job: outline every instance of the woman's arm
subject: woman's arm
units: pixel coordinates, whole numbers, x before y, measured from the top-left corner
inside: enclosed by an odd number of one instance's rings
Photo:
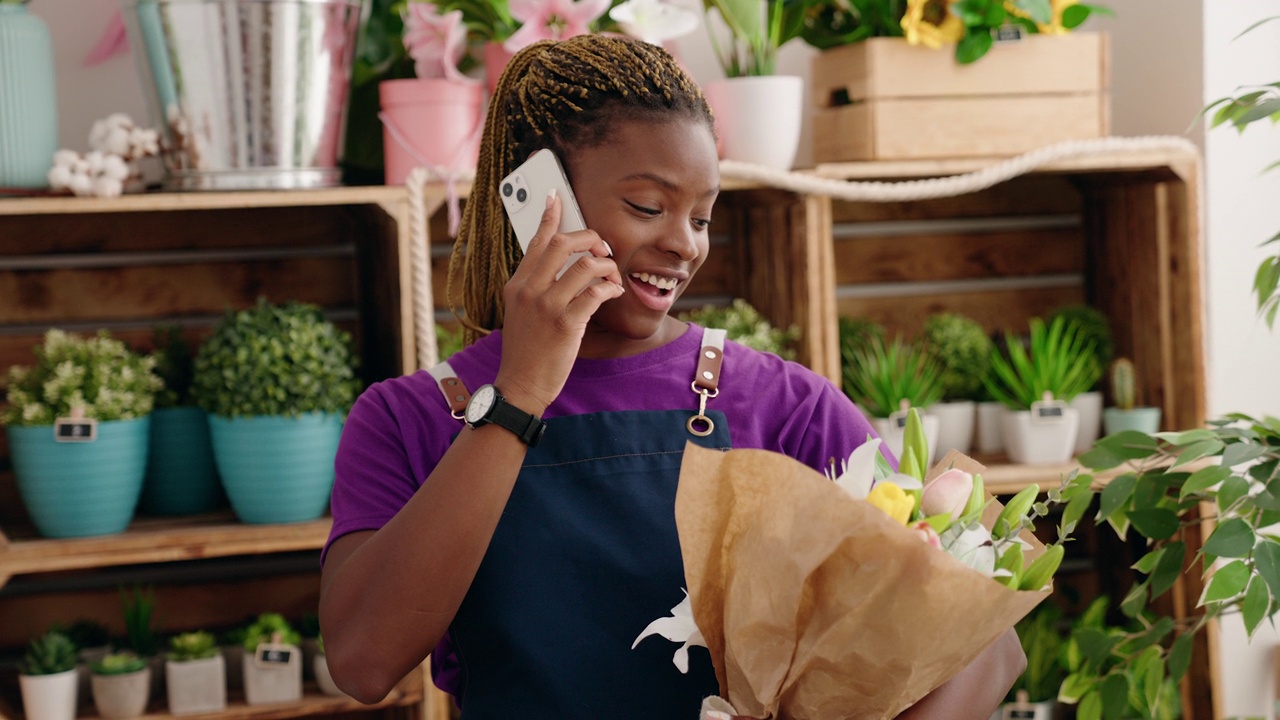
[[[960,673],[898,716],[898,720],[987,720],[1004,699],[1010,689],[1026,668],[1026,659],[1016,632],[1012,628],[1002,635]]]

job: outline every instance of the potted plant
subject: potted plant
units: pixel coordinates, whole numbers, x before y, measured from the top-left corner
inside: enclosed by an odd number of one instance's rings
[[[223,711],[226,706],[227,699],[226,664],[213,634],[205,631],[179,633],[171,638],[165,666],[168,707],[172,715],[185,715]]]
[[[992,353],[992,371],[984,381],[992,395],[1006,406],[1007,411],[1002,421],[1002,432],[1009,457],[1013,462],[1037,464],[1066,462],[1072,457],[1079,423],[1078,412],[1067,405],[1072,398],[1094,384],[1098,370],[1092,358],[1092,345],[1082,338],[1075,324],[1063,318],[1057,318],[1048,324],[1037,317],[1030,321],[1029,347],[1025,350],[1021,343],[1006,332],[1008,358],[997,352]]]
[[[769,352],[789,360],[794,359],[795,353],[792,346],[799,336],[798,328],[794,326],[785,330],[774,328],[756,309],[743,299],[737,298],[727,307],[710,305],[680,314],[679,319],[697,324],[704,328],[724,329],[729,339],[751,348],[765,352]]]
[[[303,615],[299,621],[296,628],[300,637],[299,645],[303,653],[303,663],[304,679],[314,679],[315,658],[320,652],[320,631],[318,613],[310,612]]]
[[[108,654],[90,665],[93,698],[98,714],[107,720],[122,720],[142,715],[150,698],[151,680],[151,670],[147,660],[130,651],[122,651]]]
[[[76,647],[78,663],[77,667],[78,681],[78,702],[87,703],[91,697],[89,664],[102,658],[112,650],[108,628],[100,623],[87,619],[79,619],[65,629],[58,627],[53,628],[67,635]]]
[[[1076,409],[1080,417],[1080,423],[1075,450],[1079,454],[1087,451],[1098,438],[1102,427],[1103,394],[1101,388],[1102,370],[1109,366],[1114,356],[1114,342],[1109,321],[1101,311],[1085,305],[1073,305],[1058,309],[1048,315],[1048,320],[1062,316],[1076,325],[1082,337],[1094,347],[1093,357],[1098,370],[1095,384],[1071,400],[1070,406]]]
[[[323,694],[331,696],[347,696],[335,684],[327,666],[322,636],[317,636],[317,653],[313,660],[315,677],[319,688]]]
[[[1113,405],[1104,411],[1103,420],[1106,435],[1110,435],[1126,430],[1135,430],[1149,434],[1155,434],[1159,429],[1162,408],[1147,406],[1141,407],[1137,405],[1140,392],[1136,380],[1136,371],[1132,362],[1127,358],[1118,358],[1112,364],[1110,374],[1111,397]]]
[[[156,366],[154,371],[164,384],[158,393],[151,420],[149,457],[141,501],[141,510],[156,515],[186,515],[211,511],[222,501],[222,490],[216,474],[206,412],[195,404],[191,396],[193,354],[179,327],[169,326],[155,330],[154,338]]]
[[[5,426],[19,492],[38,532],[46,537],[65,538],[111,534],[123,531],[132,519],[142,488],[146,463],[150,415],[161,381],[152,374],[155,359],[137,354],[104,331],[92,337],[83,337],[51,328],[35,351],[36,363],[31,366],[13,366],[8,371],[8,404],[0,413],[0,420]]]
[[[895,457],[901,458],[908,410],[912,408],[924,409],[936,403],[942,395],[941,369],[933,357],[919,344],[906,342],[899,336],[889,343],[873,337],[866,348],[845,359],[843,370],[845,390],[868,417]],[[922,424],[931,455],[936,451],[939,422],[936,416],[922,413]]]
[[[1001,720],[1052,720],[1058,690],[1065,675],[1059,657],[1064,641],[1059,625],[1062,619],[1062,613],[1055,605],[1043,604],[1018,623],[1016,628],[1027,662],[1026,670],[1015,683],[1000,714]]]
[[[299,645],[299,635],[279,613],[263,613],[247,628],[243,644],[245,652],[243,667],[243,682],[246,701],[249,705],[298,701],[302,695],[302,653]]]
[[[19,672],[19,681],[24,713],[27,720],[73,720],[76,716],[78,679],[76,669],[77,661],[75,644],[65,634],[56,630],[52,630],[30,642]]]
[[[992,344],[984,328],[975,320],[956,313],[938,313],[927,318],[923,328],[922,336],[926,347],[941,367],[942,401],[927,407],[927,412],[938,417],[940,426],[938,446],[943,454],[951,448],[968,455],[974,436],[977,400],[984,396],[983,378],[989,370]]]
[[[724,159],[757,164],[777,170],[790,170],[800,142],[804,80],[797,76],[774,75],[778,49],[801,33],[807,3],[783,0],[703,0],[708,16],[718,16],[727,30],[727,38],[721,39],[710,22],[708,28],[713,47],[726,79],[707,82],[703,85],[706,98],[714,113]]]
[[[149,675],[151,686],[151,697],[160,697],[164,693],[163,658],[161,654],[162,640],[154,629],[155,609],[154,589],[150,588],[135,587],[129,590],[122,587],[119,591],[122,614],[126,631],[125,647],[149,663],[153,671]]]
[[[216,464],[233,509],[242,521],[252,523],[289,523],[316,519],[325,512],[334,478],[333,464],[343,420],[358,390],[349,335],[329,322],[316,306],[293,302],[276,306],[261,298],[254,306],[238,312],[228,311],[198,352],[195,363],[194,395],[199,405],[208,411]]]

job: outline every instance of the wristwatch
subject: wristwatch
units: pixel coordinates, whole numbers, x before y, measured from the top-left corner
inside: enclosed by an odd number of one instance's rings
[[[486,384],[477,389],[472,395],[464,415],[466,422],[475,429],[491,423],[505,428],[513,433],[531,448],[538,444],[546,428],[546,423],[539,418],[516,407],[508,402],[493,384]]]

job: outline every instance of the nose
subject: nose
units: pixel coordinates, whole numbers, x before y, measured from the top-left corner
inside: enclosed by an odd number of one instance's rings
[[[693,227],[691,223],[681,220],[675,220],[664,227],[658,245],[659,249],[685,262],[690,263],[696,260],[700,255],[699,234]]]

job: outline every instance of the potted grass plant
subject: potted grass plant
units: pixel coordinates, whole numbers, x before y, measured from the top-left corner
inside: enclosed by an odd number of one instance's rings
[[[152,670],[149,676],[151,684],[150,693],[152,697],[160,697],[164,691],[163,658],[161,654],[162,640],[154,629],[155,615],[155,601],[153,588],[136,586],[131,589],[120,588],[119,593],[121,609],[126,632],[125,639],[126,648],[149,663]]]
[[[19,673],[19,682],[24,714],[27,720],[73,720],[76,716],[78,683],[76,647],[69,637],[61,631],[51,630],[43,635],[32,640],[25,654]]]
[[[107,720],[123,720],[143,715],[151,694],[151,669],[147,660],[130,651],[112,652],[90,665],[93,698],[98,715]]]
[[[19,493],[37,531],[45,537],[66,538],[112,534],[122,532],[132,519],[141,494],[147,458],[150,416],[161,381],[152,374],[155,359],[139,355],[104,331],[88,338],[51,328],[35,351],[35,365],[8,368],[7,404],[0,413],[0,420],[5,426]]]
[[[1108,368],[1114,357],[1114,340],[1108,318],[1100,311],[1087,305],[1074,305],[1060,308],[1046,316],[1049,321],[1057,317],[1063,317],[1075,323],[1081,336],[1094,346],[1093,358],[1098,369],[1096,373],[1098,379],[1093,386],[1082,392],[1070,401],[1070,406],[1077,410],[1080,420],[1075,450],[1076,454],[1086,452],[1098,438],[1101,430],[1104,399],[1101,384],[1103,369]]]
[[[226,708],[227,698],[226,665],[213,633],[196,631],[175,635],[170,640],[165,667],[167,697],[169,712],[174,715],[187,715],[222,711]]]
[[[243,665],[243,683],[246,702],[251,705],[298,701],[301,697],[303,676],[300,637],[283,616],[277,613],[263,613],[247,628],[243,642],[245,653]]]
[[[927,412],[938,417],[940,426],[938,444],[942,454],[951,448],[969,454],[975,433],[976,401],[984,395],[983,378],[989,370],[992,343],[984,328],[977,321],[956,313],[938,313],[927,318],[921,333],[926,347],[941,367],[942,400],[926,408]]]
[[[1110,371],[1110,381],[1112,406],[1105,409],[1103,416],[1104,429],[1107,436],[1126,430],[1134,430],[1152,435],[1159,430],[1162,408],[1149,406],[1138,406],[1139,392],[1134,365],[1128,358],[1118,358],[1112,364]]]
[[[155,373],[164,383],[157,395],[150,428],[150,446],[146,476],[141,497],[141,510],[156,515],[186,515],[212,511],[222,501],[222,490],[216,474],[206,412],[195,404],[191,395],[194,359],[191,349],[178,326],[168,326],[154,330]]]
[[[984,381],[993,397],[1005,405],[1007,411],[1002,421],[1004,443],[1010,459],[1018,463],[1038,464],[1067,462],[1073,455],[1079,422],[1079,413],[1068,405],[1070,400],[1094,384],[1098,370],[1092,355],[1094,346],[1082,337],[1075,322],[1059,317],[1047,324],[1039,318],[1031,319],[1028,348],[1006,332],[1007,356],[997,352],[992,353],[992,371]]]
[[[896,457],[901,457],[908,409],[913,408],[923,410],[937,402],[942,396],[941,368],[929,352],[918,343],[908,343],[899,336],[889,343],[873,336],[865,348],[855,351],[843,361],[843,379],[846,392],[870,419],[877,432]],[[936,450],[939,422],[936,416],[921,412],[923,428],[932,453]]]
[[[327,320],[317,306],[302,303],[272,304],[262,299],[249,309],[228,312],[201,347],[195,360],[194,395],[198,404],[208,412],[216,465],[234,512],[246,523],[290,523],[316,519],[325,512],[334,478],[334,459],[344,418],[358,391],[350,336]]]

